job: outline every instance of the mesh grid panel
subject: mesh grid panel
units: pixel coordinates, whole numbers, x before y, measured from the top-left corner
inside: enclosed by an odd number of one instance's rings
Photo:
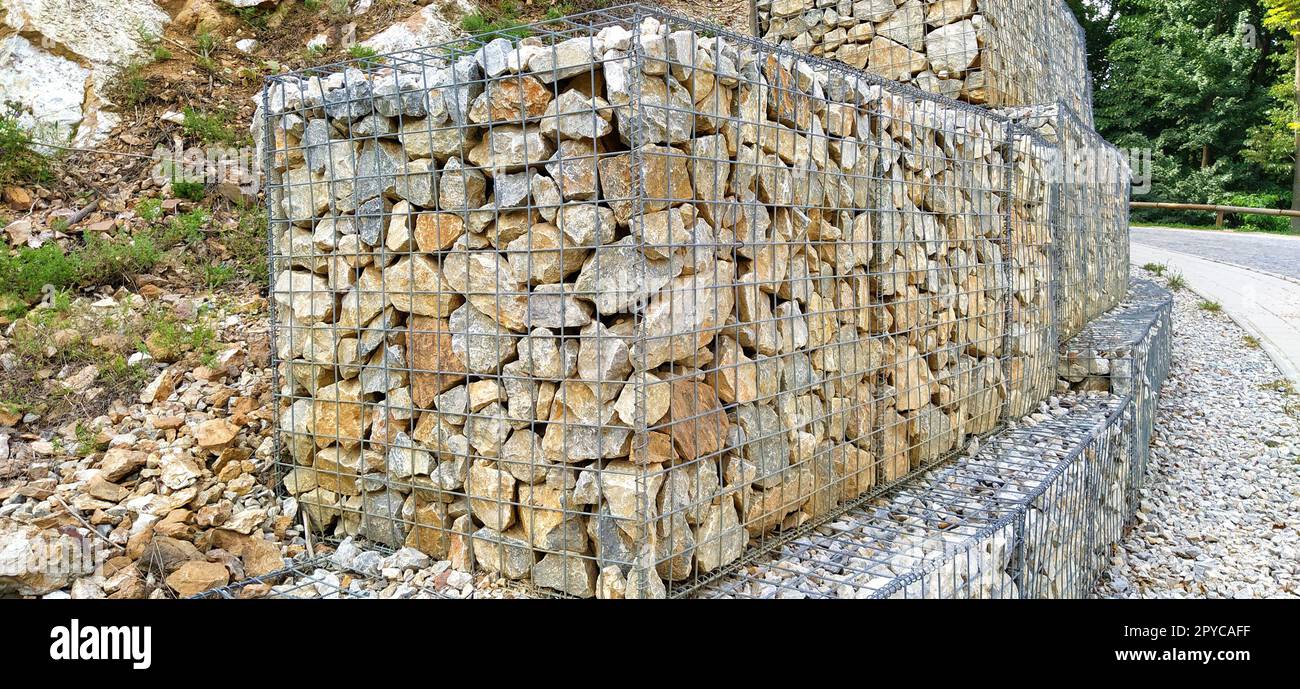
[[[391,548],[409,547],[552,595],[661,598],[735,569],[740,560],[901,481],[1027,410],[1050,391],[1056,366],[1053,150],[1046,139],[1000,115],[659,11],[630,5],[532,25],[526,37],[494,35],[271,78],[264,93],[277,399],[284,489],[296,496],[316,529],[333,537],[358,536]]]
[[[758,0],[755,4],[759,34],[763,39],[813,55],[829,58],[937,94],[975,104],[997,107],[1063,102],[1086,117],[1091,127],[1091,86],[1084,33],[1064,1],[1051,0]]]

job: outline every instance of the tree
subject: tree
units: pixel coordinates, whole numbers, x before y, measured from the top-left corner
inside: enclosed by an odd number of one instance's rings
[[[1300,112],[1300,0],[1263,0],[1268,10],[1264,20],[1266,27],[1283,31],[1292,36],[1295,55],[1293,84],[1294,102]],[[1293,210],[1300,210],[1300,129],[1292,122],[1291,127],[1294,131],[1294,145],[1292,159],[1292,201],[1291,206]],[[1300,218],[1292,218],[1292,232],[1300,232]]]
[[[1264,26],[1265,10],[1257,0],[1067,0],[1087,34],[1094,82],[1094,107],[1097,130],[1120,146],[1152,149],[1154,170],[1152,200],[1223,203],[1247,193],[1261,195],[1253,203],[1289,202],[1294,131],[1276,124],[1279,102],[1271,89],[1284,79],[1291,84],[1291,65],[1280,68],[1278,53],[1289,54],[1290,35]],[[1269,149],[1274,151],[1280,134],[1287,137],[1283,166],[1265,164]],[[1135,216],[1164,220],[1203,221],[1205,217],[1138,211]],[[1283,113],[1290,116],[1289,99]]]

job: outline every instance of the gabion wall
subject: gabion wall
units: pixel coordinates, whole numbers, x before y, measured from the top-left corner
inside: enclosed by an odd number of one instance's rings
[[[1064,391],[1097,391],[1133,396],[1135,405],[1134,462],[1129,476],[1124,479],[1128,485],[1139,485],[1145,475],[1160,388],[1168,374],[1172,356],[1172,294],[1148,280],[1133,280],[1126,301],[1110,312],[1092,321],[1062,349],[1058,365],[1058,389]],[[1137,490],[1129,490],[1130,503],[1127,514],[1131,515],[1136,510]]]
[[[913,84],[922,90],[971,103],[995,107],[1062,102],[1091,120],[1091,90],[1084,33],[1063,1],[1051,0],[757,0],[758,31],[765,40],[813,55],[825,57],[895,80]]]
[[[1106,549],[1117,539],[1128,514],[1119,509],[1132,486],[1121,481],[1133,461],[1127,439],[1133,435],[1133,398],[1099,394],[1072,396],[1069,407],[1038,414],[1032,423],[999,432],[973,454],[909,480],[887,503],[865,505],[840,516],[829,527],[798,536],[763,561],[734,572],[705,588],[704,597],[962,598],[1086,598],[1105,565]]]
[[[1090,128],[1082,118],[1064,103],[1002,110],[1017,122],[1031,129],[1056,146],[1057,159],[1051,167],[1054,180],[1052,191],[1058,195],[1055,203],[1056,305],[1061,341],[1067,340],[1079,332],[1087,323],[1118,305],[1124,297],[1128,286],[1129,256],[1129,192],[1131,170],[1123,153]]]
[[[879,491],[1014,416],[1049,392],[1055,376],[1051,145],[1003,116],[635,5],[535,25],[526,39],[491,36],[270,79],[264,94],[279,419],[287,490],[298,498],[315,528],[336,537],[355,535],[395,548],[406,546],[551,593],[585,597],[660,597],[717,575],[778,533],[819,519],[860,496]]]

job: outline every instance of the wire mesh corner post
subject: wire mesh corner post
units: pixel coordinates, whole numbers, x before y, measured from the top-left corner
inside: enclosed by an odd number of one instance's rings
[[[1045,394],[1043,372],[1053,370],[1051,196],[1043,169],[1049,150],[1005,116],[651,8],[632,5],[274,78],[265,95],[277,399],[285,488],[330,538],[358,537],[393,549],[406,547],[547,595],[643,598],[682,594],[952,454]]]

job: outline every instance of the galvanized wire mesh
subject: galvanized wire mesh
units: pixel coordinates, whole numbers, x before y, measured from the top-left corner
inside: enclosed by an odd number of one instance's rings
[[[707,588],[705,597],[967,598],[1003,598],[1082,597],[1090,591],[1102,564],[1101,556],[1124,517],[1110,508],[1109,480],[1127,467],[1129,454],[1122,440],[1131,421],[1132,399],[1104,395],[1084,395],[1066,400],[1071,406],[1040,418],[1031,425],[1004,431],[966,457],[907,482],[890,500],[852,511],[812,533],[791,541],[760,563],[743,568]]]
[[[1172,294],[1150,281],[1134,280],[1130,286],[1126,300],[1116,308],[1091,322],[1075,337],[1063,347],[1059,363],[1060,388],[1073,390],[1100,391],[1133,396],[1135,401],[1134,446],[1134,461],[1130,475],[1123,479],[1130,485],[1139,485],[1146,474],[1159,391],[1168,374],[1172,356]],[[1137,507],[1135,490],[1128,490],[1127,494],[1132,501],[1127,512],[1130,516]]]
[[[1051,145],[1005,117],[653,9],[628,5],[418,50],[271,78],[262,105],[269,186],[277,406],[286,490],[296,495],[315,528],[337,538],[356,535],[394,548],[409,546],[466,568],[569,596],[658,597],[691,589],[871,492],[897,483],[1030,407],[1050,389],[1054,360]]]
[[[759,33],[764,39],[812,55],[826,57],[937,94],[975,104],[997,107],[1063,102],[1086,117],[1091,127],[1091,86],[1084,33],[1065,2],[1057,0],[947,0],[940,2],[877,0],[759,0],[755,3]]]
[[[1089,127],[1083,118],[1065,103],[1005,109],[1001,111],[1054,145],[1057,157],[1052,167],[1053,183],[1051,189],[1057,196],[1054,206],[1056,305],[1060,339],[1066,340],[1078,333],[1085,324],[1116,306],[1124,297],[1129,275],[1128,225],[1129,215],[1129,190],[1132,174],[1126,156]]]

